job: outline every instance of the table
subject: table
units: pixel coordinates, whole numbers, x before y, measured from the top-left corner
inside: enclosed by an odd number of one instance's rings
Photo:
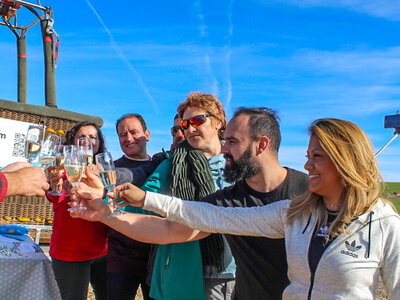
[[[40,240],[40,236],[42,228],[44,230],[52,230],[52,226],[50,225],[25,225],[23,226],[29,229],[33,229],[36,230],[36,234],[35,243],[38,244],[39,244]]]
[[[53,272],[49,258],[43,252],[39,246],[35,244],[30,236],[26,235],[20,235],[0,234],[0,291],[1,299],[47,299],[56,300],[61,299],[59,291]]]

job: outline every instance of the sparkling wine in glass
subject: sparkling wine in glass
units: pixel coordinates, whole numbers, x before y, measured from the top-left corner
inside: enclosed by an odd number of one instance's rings
[[[83,156],[86,164],[86,166],[90,166],[93,162],[93,146],[90,138],[88,137],[82,137],[77,139],[77,146],[78,146],[82,156]]]
[[[58,136],[53,134],[49,134],[43,143],[41,147],[39,158],[39,167],[45,170],[49,167],[53,165],[56,159],[56,154],[61,144],[61,138]]]
[[[31,163],[36,160],[39,155],[41,146],[43,140],[44,132],[44,127],[40,125],[30,125],[28,128],[25,139],[25,158],[26,156],[28,162]]]
[[[54,165],[59,171],[64,169],[64,146],[62,145],[61,144],[58,148],[57,152],[56,152]],[[49,191],[49,194],[59,196],[64,195],[61,193],[62,185],[63,184],[58,184],[53,190]]]
[[[116,183],[116,172],[114,163],[110,152],[106,152],[102,153],[96,155],[96,164],[99,170],[99,175],[102,180],[104,186],[109,192],[114,190]],[[126,212],[119,210],[116,206],[119,200],[116,198],[112,200],[114,201],[113,211],[109,218],[113,217],[117,215],[123,214]]]
[[[73,187],[77,187],[81,179],[84,172],[86,166],[84,162],[84,159],[79,150],[78,146],[73,146],[65,153],[64,166],[66,172],[67,178]],[[88,209],[79,202],[77,206],[68,209],[68,210],[83,209]]]

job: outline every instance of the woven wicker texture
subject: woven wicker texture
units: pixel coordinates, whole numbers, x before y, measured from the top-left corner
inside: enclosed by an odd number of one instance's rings
[[[55,130],[64,130],[65,132],[72,128],[77,122],[64,119],[52,118],[40,116],[28,113],[24,113],[12,111],[0,108],[0,118],[4,118],[9,119],[31,123],[39,124],[40,122],[44,122],[48,128],[51,128]]]

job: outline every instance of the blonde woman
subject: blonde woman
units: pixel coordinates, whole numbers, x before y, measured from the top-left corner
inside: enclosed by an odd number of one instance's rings
[[[386,200],[378,198],[380,191],[380,176],[372,145],[364,132],[352,122],[336,119],[319,119],[310,126],[310,139],[305,167],[309,174],[309,191],[304,195],[291,201],[285,200],[261,207],[241,208],[218,207],[202,202],[183,201],[177,198],[142,191],[132,186],[124,190],[125,199],[135,205],[144,204],[144,208],[165,216],[171,221],[175,221],[204,232],[214,232],[275,238],[285,237],[290,284],[284,292],[283,299],[374,299],[379,276],[382,277],[389,299],[400,299],[400,217]],[[194,230],[192,235],[195,239],[200,233]],[[174,234],[170,225],[170,234]],[[178,225],[175,229],[183,230]]]

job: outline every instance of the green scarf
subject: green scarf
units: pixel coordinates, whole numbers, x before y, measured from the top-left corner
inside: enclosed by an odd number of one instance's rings
[[[170,195],[178,197],[185,200],[199,201],[204,197],[216,191],[208,161],[201,151],[193,148],[189,145],[187,141],[184,141],[174,150],[171,163],[172,164],[168,180],[168,184]],[[203,272],[207,266],[215,273],[221,273],[224,269],[223,259],[224,247],[223,240],[221,234],[213,234],[199,241],[201,249]]]

